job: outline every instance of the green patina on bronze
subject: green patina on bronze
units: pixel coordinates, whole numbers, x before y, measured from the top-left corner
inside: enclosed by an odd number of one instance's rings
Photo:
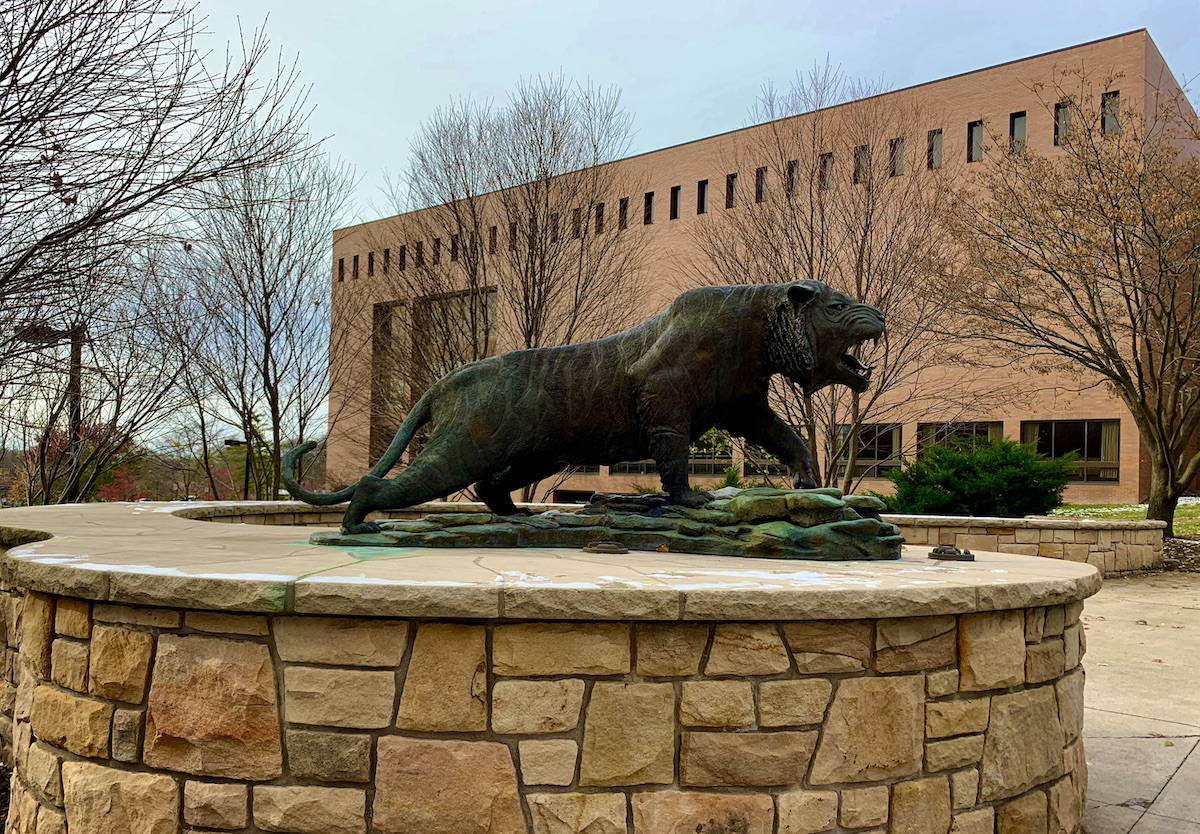
[[[779,373],[811,392],[836,383],[862,393],[869,386],[870,372],[852,353],[861,342],[882,336],[883,313],[813,280],[784,284],[704,287],[681,293],[666,310],[624,332],[598,340],[560,347],[515,351],[464,365],[438,380],[413,406],[381,460],[356,484],[331,494],[301,488],[292,476],[295,460],[316,446],[310,443],[289,451],[283,462],[284,483],[295,498],[321,506],[351,501],[341,524],[344,534],[379,533],[382,527],[366,520],[368,513],[411,506],[471,488],[493,513],[507,517],[518,513],[510,492],[574,465],[610,465],[623,461],[654,458],[670,503],[685,508],[703,507],[712,496],[690,490],[687,465],[689,445],[714,426],[765,449],[793,470],[795,487],[814,487],[809,450],[798,434],[771,409],[767,398],[771,376]],[[420,427],[429,425],[429,441],[393,479],[385,479]],[[520,534],[495,531],[497,539],[511,540],[535,528],[517,525]],[[426,531],[430,540],[458,534]]]
[[[381,521],[379,532],[353,534],[322,532],[312,534],[311,543],[344,547],[453,547],[514,548],[587,547],[601,541],[613,542],[630,550],[831,561],[899,559],[902,540],[897,527],[879,518],[884,503],[870,496],[843,496],[835,489],[805,490],[753,489],[738,491],[732,498],[711,500],[697,509],[668,503],[667,496],[601,494],[576,513],[551,512],[529,517],[509,517],[478,513],[433,514],[417,521]]]

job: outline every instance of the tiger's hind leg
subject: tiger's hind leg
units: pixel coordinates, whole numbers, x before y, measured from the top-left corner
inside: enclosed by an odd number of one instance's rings
[[[541,480],[559,471],[560,465],[544,463],[520,463],[507,467],[489,478],[481,480],[474,485],[475,492],[481,501],[494,513],[501,516],[520,515],[532,515],[532,511],[526,508],[517,508],[511,497],[511,492],[527,485]]]
[[[342,521],[342,532],[348,534],[380,532],[379,524],[366,521],[366,516],[375,511],[400,509],[436,499],[466,488],[473,479],[465,476],[456,468],[443,466],[436,455],[424,460],[420,454],[411,464],[390,480],[366,475],[359,483]]]

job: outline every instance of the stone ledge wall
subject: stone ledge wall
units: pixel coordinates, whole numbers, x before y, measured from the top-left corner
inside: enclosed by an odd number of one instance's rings
[[[1052,834],[1078,832],[1087,779],[1082,743],[1083,693],[1081,603],[988,613],[877,620],[694,624],[403,620],[244,615],[121,606],[2,588],[4,620],[3,745],[15,762],[9,828],[14,834],[173,834],[196,831],[376,834],[772,834],[854,830],[863,834]]]

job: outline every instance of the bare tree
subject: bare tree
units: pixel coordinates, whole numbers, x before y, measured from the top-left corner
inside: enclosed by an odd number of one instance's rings
[[[1200,229],[1200,141],[1195,112],[1172,82],[1145,99],[1145,113],[1122,102],[1120,87],[1143,86],[1142,79],[1125,79],[1069,67],[1057,73],[1052,82],[1031,88],[1057,125],[1058,147],[1045,155],[1010,143],[1006,135],[993,137],[984,152],[993,164],[981,167],[953,207],[973,292],[965,297],[976,320],[975,334],[993,348],[1041,369],[1091,375],[1128,407],[1150,458],[1151,476],[1148,517],[1172,523],[1178,500],[1194,484],[1200,465],[1194,441],[1200,428]]]
[[[260,496],[274,497],[280,489],[281,445],[305,440],[323,414],[329,382],[326,346],[330,344],[330,313],[327,250],[329,236],[346,211],[355,180],[352,169],[314,152],[282,165],[242,172],[209,188],[211,207],[196,218],[198,239],[185,257],[193,307],[207,324],[199,342],[199,359],[207,384],[197,390],[211,390],[222,403],[226,419],[234,422],[250,445],[246,461],[257,467],[256,448],[267,463],[253,473]]]
[[[15,336],[23,325],[51,319],[77,294],[76,277],[97,267],[78,263],[79,241],[86,239],[88,256],[99,262],[123,258],[126,247],[140,248],[160,232],[164,213],[174,209],[192,210],[205,201],[201,186],[287,157],[304,143],[293,68],[282,66],[263,78],[269,44],[257,33],[215,69],[197,47],[197,24],[189,8],[160,0],[12,0],[0,6],[0,310],[0,360],[27,355],[34,348]]]
[[[850,491],[867,471],[855,463],[868,424],[899,424],[929,413],[958,415],[969,405],[961,401],[960,377],[945,370],[965,363],[954,310],[961,293],[951,279],[953,247],[943,225],[956,168],[928,146],[935,138],[926,132],[940,124],[937,114],[911,96],[896,93],[884,101],[879,83],[852,82],[827,61],[796,79],[786,94],[767,86],[750,115],[757,126],[721,161],[726,170],[754,176],[737,191],[734,180],[726,182],[726,210],[699,217],[692,227],[699,255],[693,269],[696,283],[713,283],[713,270],[727,283],[785,282],[800,279],[819,280],[883,311],[888,327],[879,344],[862,346],[859,360],[874,367],[872,387],[864,395],[833,387],[810,397],[791,383],[778,382],[773,395],[778,409],[821,448],[813,463],[817,480]]]

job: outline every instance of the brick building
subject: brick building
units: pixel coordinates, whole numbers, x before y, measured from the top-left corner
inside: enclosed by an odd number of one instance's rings
[[[357,480],[386,445],[412,398],[381,395],[390,366],[413,355],[413,336],[420,332],[419,299],[399,297],[395,278],[405,270],[440,269],[446,291],[435,303],[465,305],[455,281],[460,240],[432,236],[417,211],[334,231],[332,264],[334,327],[327,469],[334,485]],[[948,367],[942,375],[963,391],[959,406],[944,414],[892,410],[888,422],[863,426],[856,469],[865,489],[888,489],[882,474],[923,442],[950,432],[1006,437],[1034,442],[1052,456],[1074,450],[1080,457],[1066,497],[1075,502],[1136,502],[1148,493],[1149,467],[1130,413],[1104,386],[1080,376],[1029,375],[1023,370],[999,370],[990,375]],[[1116,79],[1104,93],[1106,113],[1141,113],[1159,88],[1178,92],[1178,86],[1146,30],[1140,30],[831,107],[846,117],[865,107],[920,115],[891,142],[889,164],[936,172],[977,161],[984,139],[1005,134],[1037,151],[1053,151],[1057,117],[1038,100],[1036,86],[1067,66],[1079,66],[1112,73]],[[754,126],[611,162],[621,176],[613,182],[637,184],[574,217],[577,235],[580,223],[611,235],[639,236],[643,317],[663,308],[681,289],[694,284],[700,224],[721,222],[722,213],[746,211],[750,201],[760,201],[773,179],[792,179],[791,162],[777,170],[754,158],[755,149],[769,143],[771,124]],[[634,484],[657,486],[652,463],[628,462],[576,471],[555,487],[558,500],[576,499],[596,491],[626,491]],[[753,478],[756,470],[738,456],[717,451],[692,461],[693,481],[705,484],[731,465]],[[818,176],[860,177],[857,150],[851,154],[818,154]],[[491,225],[488,258],[504,245],[504,227]],[[993,397],[989,391],[1026,389],[1024,398]],[[484,333],[489,352],[513,348]],[[485,290],[477,302],[494,306],[496,293]],[[790,118],[801,122],[819,117],[810,113]]]

